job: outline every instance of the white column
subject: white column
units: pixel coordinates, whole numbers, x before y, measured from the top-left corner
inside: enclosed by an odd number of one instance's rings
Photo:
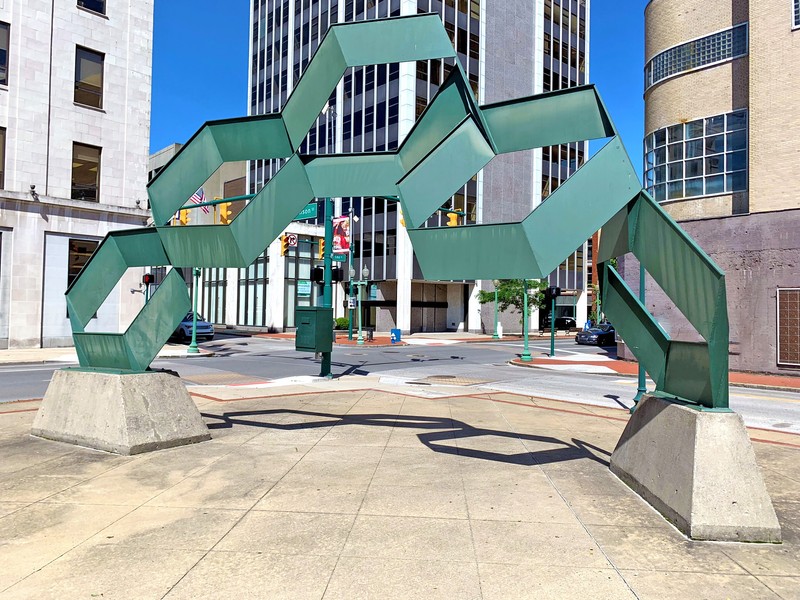
[[[226,268],[225,321],[226,325],[234,326],[237,325],[237,320],[239,296],[239,286],[238,282],[239,276],[239,269],[235,268]]]
[[[396,270],[397,284],[397,319],[396,326],[404,333],[409,333],[411,326],[411,283],[413,272],[413,250],[406,229],[398,223],[397,232],[397,266]],[[415,123],[416,95],[416,67],[415,63],[404,62],[399,65],[399,116],[398,131],[399,145],[403,141]],[[413,0],[401,0],[401,15],[412,15],[417,13],[417,3]],[[398,219],[402,219],[402,211],[398,206]]]
[[[280,249],[281,245],[280,236],[269,246],[268,253],[269,257],[268,266],[268,275],[269,279],[267,305],[271,309],[270,313],[271,325],[280,331],[283,329],[285,308],[284,296],[285,284],[285,258],[280,255]]]

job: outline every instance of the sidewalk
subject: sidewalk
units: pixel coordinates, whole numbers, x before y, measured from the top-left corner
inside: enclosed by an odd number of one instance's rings
[[[644,599],[784,599],[800,597],[800,446],[796,436],[758,430],[754,447],[783,529],[783,545],[690,542],[608,471],[607,460],[628,418],[626,411],[499,393],[476,393],[451,387],[398,388],[369,377],[344,377],[330,381],[308,378],[282,385],[189,387],[212,433],[212,441],[133,457],[121,457],[30,437],[28,433],[38,401],[0,405],[0,538],[0,599],[122,598],[127,599],[280,598],[301,599]]]

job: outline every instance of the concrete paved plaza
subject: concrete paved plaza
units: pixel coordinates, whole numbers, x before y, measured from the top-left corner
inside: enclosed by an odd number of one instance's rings
[[[190,388],[211,430],[213,441],[134,457],[122,457],[32,438],[28,434],[38,402],[0,404],[0,598],[89,598],[152,599],[240,598],[337,599],[700,598],[723,599],[800,598],[800,439],[791,435],[751,430],[756,452],[783,528],[783,545],[748,545],[689,542],[609,472],[606,462],[628,418],[625,411],[544,400],[507,393],[478,393],[467,386],[385,386],[377,378],[349,377],[287,386]]]

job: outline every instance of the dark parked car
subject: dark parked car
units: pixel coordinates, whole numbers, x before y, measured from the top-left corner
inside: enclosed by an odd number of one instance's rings
[[[611,346],[615,344],[615,328],[610,324],[607,323],[598,325],[587,330],[579,332],[576,336],[576,343],[581,344],[604,346]]]
[[[573,317],[565,316],[556,317],[555,322],[555,328],[559,330],[567,330],[573,328],[577,326],[576,321]],[[543,319],[542,326],[543,329],[550,329],[550,320],[549,315]]]
[[[173,332],[172,337],[182,341],[187,341],[191,339],[192,335],[193,312],[188,312],[176,330]],[[204,320],[202,316],[198,313],[197,318],[197,328],[196,339],[214,340],[214,328],[210,323]]]

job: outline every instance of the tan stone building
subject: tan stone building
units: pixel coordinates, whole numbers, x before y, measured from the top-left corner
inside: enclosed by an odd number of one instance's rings
[[[800,109],[800,76],[795,68],[800,60],[800,0],[709,2],[702,0],[651,0],[645,10],[645,117],[644,166],[645,188],[685,227],[726,272],[731,330],[731,368],[752,371],[787,372],[800,367]],[[648,307],[665,322],[669,333],[677,338],[694,338],[692,327],[674,311],[668,299],[651,282],[648,286]]]

